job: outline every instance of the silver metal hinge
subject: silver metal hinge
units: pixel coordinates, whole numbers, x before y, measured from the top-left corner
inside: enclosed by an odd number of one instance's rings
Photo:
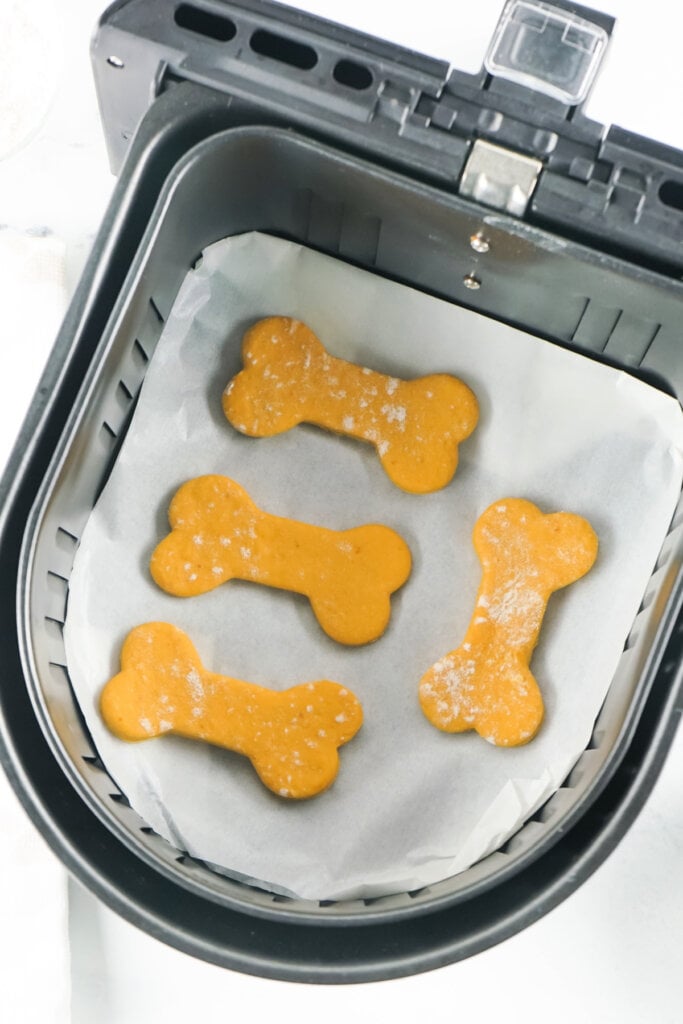
[[[520,217],[524,215],[543,164],[540,160],[479,139],[475,141],[461,177],[459,191],[461,195],[470,197],[481,203]]]

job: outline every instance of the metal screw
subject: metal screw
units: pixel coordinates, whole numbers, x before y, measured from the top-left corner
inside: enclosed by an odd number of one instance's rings
[[[469,273],[463,277],[463,283],[465,287],[471,290],[478,290],[481,286],[481,282],[479,278],[473,273]]]
[[[471,235],[470,240],[471,247],[476,253],[485,254],[490,250],[490,242],[481,231],[479,231]]]

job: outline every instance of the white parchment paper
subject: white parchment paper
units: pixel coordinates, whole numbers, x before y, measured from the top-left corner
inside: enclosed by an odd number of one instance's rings
[[[184,282],[149,369],[134,419],[109,481],[85,529],[71,579],[65,639],[70,677],[100,755],[131,803],[155,830],[195,856],[273,888],[313,899],[371,896],[419,887],[460,871],[500,845],[559,786],[585,747],[668,527],[682,483],[683,419],[678,402],[633,378],[500,324],[281,240],[252,233],[214,244]],[[100,689],[118,669],[121,643],[130,628],[153,619],[171,622],[188,632],[208,669],[276,688],[327,677],[351,688],[363,703],[366,723],[341,753],[340,774],[331,789],[310,801],[285,802],[263,788],[246,758],[171,735],[132,745],[119,741],[106,730],[96,709]],[[236,478],[260,507],[273,513],[338,529],[379,521],[397,529],[413,551],[413,576],[394,598],[391,624],[382,639],[364,648],[343,648],[324,636],[304,598],[237,580],[195,599],[175,599],[154,587],[147,568],[151,551],[168,530],[166,515],[171,496],[185,480],[209,472]],[[305,425],[272,439],[246,439],[231,428],[221,412],[221,390],[241,366],[240,338],[253,321],[275,313],[305,320],[333,354],[400,377],[448,371],[464,379],[479,397],[481,417],[476,432],[461,448],[461,462],[451,486],[430,496],[408,495],[389,483],[372,448]],[[536,739],[521,749],[496,749],[474,734],[446,735],[431,727],[420,711],[416,687],[425,670],[460,643],[470,618],[480,575],[470,536],[477,517],[492,501],[507,497],[526,497],[546,512],[564,510],[587,516],[600,537],[599,561],[587,577],[552,597],[532,666],[544,695],[547,717]]]

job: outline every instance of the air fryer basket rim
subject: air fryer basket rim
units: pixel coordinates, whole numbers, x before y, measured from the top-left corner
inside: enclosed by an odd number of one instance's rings
[[[121,893],[111,892],[97,876],[92,877],[76,852],[77,848],[65,843],[61,839],[57,839],[59,832],[54,832],[50,829],[48,833],[52,840],[56,842],[59,847],[58,851],[71,867],[76,866],[76,873],[82,877],[89,878],[93,883],[92,887],[108,902],[120,910],[125,907],[124,915],[132,919],[141,914],[133,907],[129,906],[127,901],[122,898]],[[34,820],[37,815],[40,819],[39,828],[42,823],[41,830],[45,831],[46,820],[50,819],[49,804],[45,804],[34,798],[37,794],[25,775],[21,778],[12,768],[13,764],[21,764],[21,758],[11,740],[11,735],[6,728],[6,722],[3,722],[4,738],[6,746],[5,755],[9,762],[14,784],[22,796],[25,803],[32,809]],[[284,973],[278,973],[279,968],[274,968],[272,964],[265,965],[259,964],[256,970],[255,961],[250,964],[254,969],[254,973],[265,974],[269,976],[294,977],[291,971],[303,973],[301,977],[297,975],[297,980],[328,980],[332,981],[349,980],[370,980],[366,977],[361,977],[364,968],[358,967],[356,974],[355,969],[347,968],[346,972],[349,976],[340,977],[340,969],[325,967],[323,973],[328,972],[329,976],[324,978],[310,976],[316,973],[318,969],[310,965],[304,968],[280,968]],[[205,944],[196,937],[191,940],[180,930],[175,936],[179,947],[216,962],[222,962],[229,966],[238,966],[243,970],[249,970],[249,965],[242,964],[239,957],[234,951],[228,958],[228,963],[222,953],[205,949]],[[381,974],[375,974],[376,977],[396,976],[403,973],[412,973],[416,970],[421,970],[431,966],[438,966],[438,962],[446,962],[459,958],[459,954],[455,956],[453,949],[449,946],[449,953],[445,954],[444,949],[438,954],[433,952],[425,965],[417,967],[417,961],[412,960],[409,970],[394,964],[391,974],[386,972],[387,968]],[[488,937],[484,939],[482,933],[477,940],[479,944],[477,948],[485,948],[485,945],[489,945],[518,929],[512,923],[512,918],[516,920],[521,910],[520,910],[508,919],[506,926],[498,929],[484,929]],[[146,918],[145,922],[137,921],[153,933],[159,932],[159,918]],[[546,893],[546,898],[558,902],[564,896],[560,896],[555,900],[553,894],[563,887],[555,885]],[[8,520],[11,516],[7,505],[3,512],[3,535],[8,527]],[[673,733],[671,726],[674,715],[669,723],[669,730],[659,730],[661,741],[667,735],[669,739]],[[76,301],[72,310],[71,319],[76,319],[78,302]],[[16,491],[20,484],[25,484],[25,480],[19,480],[11,490]],[[608,850],[604,848],[607,844],[606,839],[601,849],[605,852],[601,855],[606,856]],[[166,936],[168,941],[172,940],[173,928]],[[636,805],[634,796],[629,806],[632,810]],[[655,765],[649,761],[650,766],[649,771],[655,771]],[[597,852],[593,850],[589,859],[597,857]],[[572,873],[573,879],[578,878],[574,869]],[[534,904],[528,902],[527,907],[531,908]],[[658,750],[663,751],[664,746],[659,746]],[[612,840],[617,842],[618,836]],[[370,972],[376,968],[369,968]],[[624,819],[623,813],[620,820]],[[587,870],[586,876],[591,871]],[[362,927],[368,927],[367,923]],[[341,970],[341,974],[346,973]]]
[[[491,878],[487,876],[473,881],[456,892],[435,893],[430,899],[415,900],[403,907],[375,907],[372,901],[363,906],[363,917],[367,919],[408,916],[429,912],[444,903],[459,902],[492,883]],[[203,151],[218,145],[222,133],[218,133],[210,140],[199,144],[181,158],[166,180],[156,210],[168,209],[178,185],[194,162],[201,162]],[[324,925],[331,924],[332,912],[327,918],[316,910],[310,917],[306,908],[293,905],[269,906],[263,907],[249,903],[243,907],[237,898],[237,905],[248,913],[269,916],[275,911],[279,916]],[[625,731],[612,750],[608,766],[595,780],[585,799],[595,799],[614,769],[625,746],[626,736]],[[81,793],[98,814],[101,810],[100,805],[74,771],[69,757],[65,756],[56,741],[55,752],[63,768]],[[280,138],[283,145],[311,146],[310,159],[318,152],[339,158],[331,150],[318,144],[312,145],[294,134],[270,131],[266,139],[271,143]],[[519,855],[492,873],[495,880],[513,874],[524,866],[525,858]],[[535,841],[527,856],[534,858],[559,837],[551,830]],[[258,140],[264,137],[258,128],[238,128],[230,131],[229,138],[234,142],[251,138]],[[380,178],[384,182],[398,181],[402,186],[433,197],[435,191],[425,186],[415,186],[401,177],[383,173]],[[27,639],[22,646],[29,679],[37,677],[30,654],[30,643]],[[49,715],[39,698],[35,702],[36,713],[51,737]],[[146,246],[142,244],[128,278],[134,278],[142,271]],[[149,242],[157,233],[157,225],[162,216],[151,217],[146,234]],[[568,826],[573,818],[581,812],[582,802],[562,818],[563,828]],[[117,308],[125,308],[127,288],[121,290]],[[334,914],[335,922],[341,921],[345,916],[342,902]],[[229,906],[234,904],[224,893],[218,892],[215,898]],[[98,376],[94,360],[83,388],[89,380]],[[195,880],[183,877],[177,880],[193,889]],[[358,165],[358,161],[346,158],[343,164],[347,169]],[[38,497],[35,508],[38,516],[45,499]],[[68,446],[66,430],[59,445],[62,450]],[[350,906],[349,917],[355,921],[359,912]],[[33,536],[33,515],[26,536]],[[70,419],[77,419],[80,411],[76,408]],[[42,489],[51,487],[51,480],[46,480]],[[126,837],[126,832],[117,830],[117,835]],[[372,173],[371,168],[363,168],[368,175]],[[30,563],[30,554],[28,550],[26,561]],[[29,600],[28,591],[24,596],[25,601]],[[111,320],[118,319],[115,312]],[[147,852],[140,848],[141,856]]]

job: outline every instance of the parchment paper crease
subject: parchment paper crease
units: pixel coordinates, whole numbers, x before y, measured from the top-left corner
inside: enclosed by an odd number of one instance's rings
[[[272,888],[310,898],[366,897],[425,885],[460,871],[502,843],[561,784],[589,737],[671,519],[682,481],[683,422],[679,403],[633,378],[503,325],[281,240],[252,233],[214,244],[185,280],[148,371],[135,416],[113,472],[84,532],[71,579],[66,639],[70,676],[100,755],[131,803],[153,828],[189,853]],[[392,619],[385,637],[365,648],[342,648],[322,634],[305,598],[237,581],[195,599],[175,599],[155,588],[146,569],[151,551],[167,530],[167,504],[181,482],[204,473],[226,473],[244,486],[258,505],[274,513],[339,529],[377,521],[395,528],[410,545],[415,565],[409,582],[394,598]],[[121,642],[132,627],[151,620],[170,621],[188,632],[208,669],[276,688],[325,677],[352,688],[364,705],[365,725],[341,753],[341,770],[333,788],[311,801],[285,803],[264,789],[246,758],[173,736],[130,745],[110,736],[99,717],[96,700],[105,681],[117,671]],[[478,430],[461,448],[461,462],[451,486],[430,496],[410,496],[389,483],[372,448],[305,425],[273,439],[246,439],[230,427],[221,412],[221,390],[240,367],[241,334],[257,319],[277,313],[305,320],[332,353],[402,378],[438,371],[455,373],[473,387],[482,408]],[[526,748],[496,749],[474,734],[442,735],[422,717],[417,698],[418,679],[432,663],[462,642],[480,576],[470,534],[478,515],[494,500],[514,496],[529,498],[546,511],[569,510],[588,517],[601,539],[598,563],[587,577],[552,597],[532,666],[544,695],[547,716],[539,734]]]

